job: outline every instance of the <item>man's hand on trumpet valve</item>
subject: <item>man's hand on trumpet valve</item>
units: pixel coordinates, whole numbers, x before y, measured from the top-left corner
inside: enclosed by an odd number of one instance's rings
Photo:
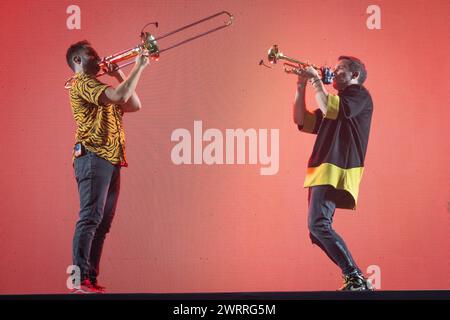
[[[303,79],[309,80],[314,79],[320,78],[320,76],[317,70],[310,66],[306,66],[308,67],[301,67],[297,69],[296,70],[296,74]]]
[[[308,75],[310,79],[314,79],[321,78],[321,76],[320,76],[318,71],[314,68],[312,66],[308,66],[305,70],[305,71]]]
[[[305,83],[309,80],[320,78],[318,71],[311,66],[298,65],[297,67],[293,67],[295,66],[290,64],[285,64],[284,71],[289,74],[294,74],[298,75],[298,82],[301,83]]]

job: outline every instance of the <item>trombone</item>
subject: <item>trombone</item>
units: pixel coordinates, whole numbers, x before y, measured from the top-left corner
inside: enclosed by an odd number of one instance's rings
[[[278,60],[286,60],[292,63],[284,63],[284,71],[287,73],[296,73],[297,70],[308,67],[308,66],[312,67],[318,71],[321,76],[323,84],[328,84],[332,83],[334,75],[330,68],[325,66],[321,67],[316,66],[316,65],[305,62],[300,61],[296,59],[289,57],[280,52],[277,45],[273,45],[268,51],[268,61],[272,64],[276,64]],[[266,65],[262,59],[259,64],[271,68],[271,67]]]
[[[101,71],[96,76],[101,76],[107,73],[111,64],[115,64],[121,61],[127,60],[136,56],[139,55],[142,50],[148,50],[150,58],[155,61],[158,61],[161,53],[172,49],[194,40],[232,25],[234,21],[234,16],[227,11],[222,11],[181,27],[175,30],[166,33],[156,38],[149,32],[144,32],[145,27],[152,24],[158,27],[158,22],[150,22],[143,27],[140,35],[141,43],[132,48],[120,52],[103,58],[99,63],[100,69]],[[222,24],[204,32],[188,38],[161,50],[156,42],[162,39],[184,30],[213,19],[220,16],[226,16],[227,20]],[[72,77],[67,80],[64,87],[68,90],[76,78]],[[117,66],[115,70],[117,70],[136,62],[134,60]]]

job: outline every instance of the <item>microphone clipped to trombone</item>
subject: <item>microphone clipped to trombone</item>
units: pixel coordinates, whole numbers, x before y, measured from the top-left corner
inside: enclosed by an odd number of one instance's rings
[[[157,61],[159,60],[160,51],[154,36],[148,32],[144,32],[144,29],[151,24],[156,26],[154,27],[158,27],[158,22],[150,22],[145,25],[142,29],[140,34],[141,42],[140,44],[130,49],[102,58],[99,63],[100,71],[96,76],[101,76],[111,71],[111,70],[115,71],[131,64],[135,63],[135,61],[131,61],[127,63],[120,65],[116,65],[118,62],[130,59],[140,54],[144,50],[148,50],[148,55],[152,60]],[[111,68],[111,66],[115,66],[115,68]]]
[[[111,71],[111,67],[117,64],[118,62],[130,59],[140,54],[143,50],[147,50],[149,58],[155,61],[158,61],[161,53],[177,47],[194,40],[232,25],[235,17],[230,13],[226,11],[222,11],[194,22],[157,37],[154,36],[150,33],[143,30],[149,25],[153,25],[158,28],[158,22],[151,22],[146,24],[142,29],[140,35],[141,43],[134,47],[106,57],[102,58],[99,63],[100,71],[96,76],[101,76]],[[225,16],[228,18],[223,24],[206,31],[171,45],[169,47],[162,49],[159,48],[157,41],[197,25],[213,19],[220,16]],[[75,78],[74,76],[66,81],[65,86],[66,89],[70,89]],[[115,71],[136,62],[134,60],[124,64],[115,66],[114,71]]]
[[[280,60],[286,60],[292,63],[285,62],[283,66],[285,73],[291,73],[298,74],[299,70],[305,68],[309,66],[312,67],[318,71],[324,84],[331,84],[334,78],[334,74],[329,67],[319,67],[313,64],[308,63],[304,62],[298,60],[287,56],[280,52],[277,45],[273,45],[268,51],[268,60],[271,65],[267,65],[262,59],[259,64],[259,65],[270,68]]]

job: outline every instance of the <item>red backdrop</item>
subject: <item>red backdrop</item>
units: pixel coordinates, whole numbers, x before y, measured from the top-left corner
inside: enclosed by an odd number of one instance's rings
[[[249,1],[172,1],[2,1],[0,5],[1,43],[1,94],[0,177],[0,293],[65,293],[66,269],[71,262],[71,242],[78,211],[78,198],[71,160],[75,128],[64,83],[71,73],[64,60],[67,47],[78,40],[89,39],[102,57],[136,45],[141,27],[149,21],[160,21],[159,29],[151,29],[157,35],[222,10],[232,11],[236,19],[233,26],[164,54],[147,68],[137,89],[144,108],[138,113],[125,115],[129,167],[122,170],[122,188],[116,217],[104,251],[101,280],[112,292],[188,292],[333,290],[340,285],[339,271],[318,248],[310,243],[306,224],[307,190],[302,188],[306,166],[315,137],[298,132],[292,121],[292,104],[295,92],[295,77],[286,75],[279,69],[269,70],[257,64],[275,42],[289,56],[333,66],[340,54],[348,54],[362,58],[368,69],[367,86],[374,99],[374,115],[358,209],[354,211],[336,210],[335,227],[343,235],[362,269],[378,266],[382,289],[450,289],[449,222],[449,89],[449,1]],[[186,128],[193,134],[194,120],[202,120],[204,129],[279,129],[279,171],[274,175],[260,175],[260,165],[174,165],[170,156],[174,144],[169,137],[176,128]],[[68,30],[66,8],[73,4],[81,8],[81,30]],[[375,3],[381,10],[381,29],[368,29],[366,7]],[[169,41],[160,41],[160,47],[169,45]],[[312,94],[307,101],[314,108]]]

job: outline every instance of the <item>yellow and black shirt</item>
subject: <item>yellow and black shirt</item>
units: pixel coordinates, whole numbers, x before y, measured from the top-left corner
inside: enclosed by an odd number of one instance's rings
[[[75,121],[77,125],[77,129],[75,137],[76,143],[80,142],[84,145],[86,149],[109,161],[115,165],[127,166],[125,151],[125,138],[124,129],[122,123],[123,112],[120,106],[112,104],[105,105],[101,105],[99,101],[100,94],[109,86],[100,82],[93,76],[83,73],[77,73],[69,91],[70,95],[70,102]]]
[[[318,185],[330,185],[339,191],[340,195],[336,202],[336,208],[356,209],[360,183],[363,173],[365,156],[368,143],[373,107],[372,99],[367,89],[360,85],[355,84],[347,87],[336,95],[328,94],[327,111],[325,115],[318,108],[313,112],[306,112],[303,125],[298,126],[299,130],[318,135],[310,158],[304,184],[304,188]]]

